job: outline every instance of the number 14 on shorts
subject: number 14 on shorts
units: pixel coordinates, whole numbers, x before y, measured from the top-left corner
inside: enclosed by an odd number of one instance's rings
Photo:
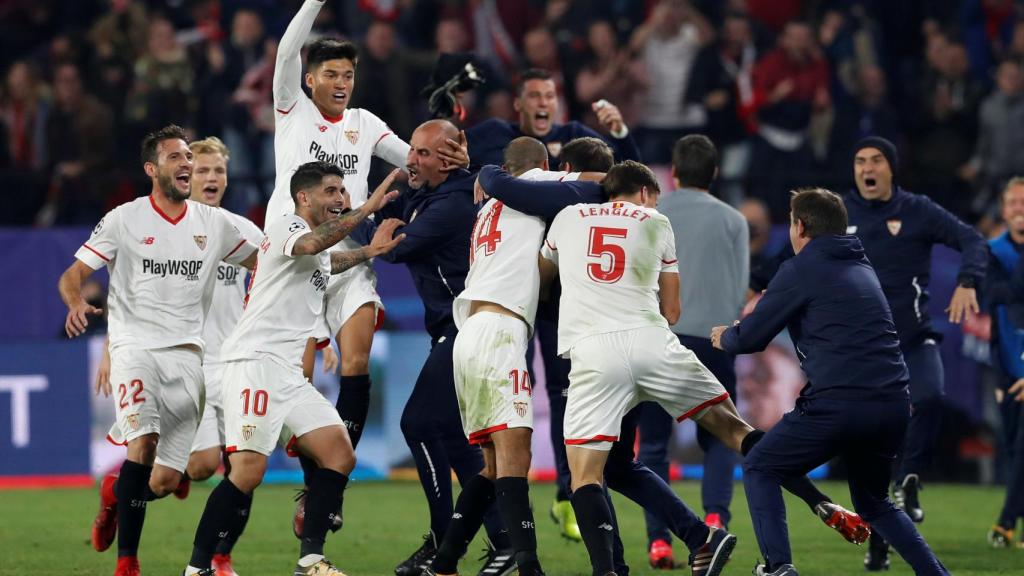
[[[518,396],[521,390],[532,397],[532,384],[531,384],[529,372],[525,370],[520,370],[514,369],[509,372],[509,377],[512,382],[513,388],[513,395]]]

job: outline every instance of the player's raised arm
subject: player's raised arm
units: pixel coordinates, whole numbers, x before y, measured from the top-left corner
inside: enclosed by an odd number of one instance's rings
[[[405,234],[395,235],[396,229],[406,224],[402,221],[394,218],[383,221],[377,229],[369,245],[357,249],[331,253],[331,274],[338,274],[372,258],[383,255],[391,251],[405,238]]]
[[[380,184],[369,199],[361,206],[337,217],[327,217],[326,214],[339,214],[344,204],[340,170],[336,166],[319,162],[315,162],[302,165],[292,179],[293,196],[296,202],[296,212],[315,228],[293,241],[290,254],[294,256],[317,254],[344,239],[357,225],[397,196],[398,191],[388,191],[399,170],[393,170]]]
[[[302,65],[301,60],[301,50],[311,30],[317,15],[325,2],[318,0],[306,0],[291,21],[279,43],[274,72],[273,83],[274,106],[279,112],[288,113],[302,93],[301,82]]]

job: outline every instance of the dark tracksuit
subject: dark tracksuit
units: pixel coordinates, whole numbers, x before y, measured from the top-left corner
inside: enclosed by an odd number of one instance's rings
[[[1024,266],[1020,259],[1023,246],[1014,242],[1008,232],[989,241],[991,254],[984,286],[985,306],[992,319],[991,342],[992,365],[1003,375],[1002,387],[1004,391],[1019,379],[1024,378]],[[1024,518],[1024,424],[1024,403],[1017,401],[1014,395],[1006,394],[1000,406],[1003,422],[1004,439],[1009,453],[1010,469],[1006,484],[1006,495],[997,524],[1008,529],[1015,529],[1018,518]]]
[[[445,534],[453,511],[452,487],[450,470],[454,469],[459,480],[463,485],[483,469],[483,458],[479,447],[470,445],[463,430],[455,391],[452,352],[457,329],[452,314],[453,300],[463,290],[469,266],[470,239],[478,208],[473,202],[474,175],[463,169],[450,174],[447,180],[435,188],[425,187],[419,190],[407,190],[377,213],[376,221],[380,222],[387,218],[398,218],[407,223],[395,233],[406,233],[406,238],[381,260],[406,264],[425,309],[425,326],[432,340],[430,353],[418,377],[401,418],[401,428],[411,451],[429,504],[432,530],[439,540]],[[483,519],[492,543],[503,529],[495,507],[491,506]],[[368,244],[376,226],[368,220],[351,234],[359,243]]]
[[[557,473],[557,500],[568,500],[569,486],[569,472],[563,441],[562,428],[568,385],[569,361],[557,355],[557,331],[556,326],[558,293],[552,295],[553,305],[541,304],[535,322],[535,331],[544,363],[546,390],[551,411],[551,438]],[[519,126],[500,119],[489,119],[466,131],[469,155],[474,166],[503,165],[505,147],[514,139],[524,135]],[[549,155],[549,163],[553,170],[558,166],[560,148],[573,139],[581,137],[594,137],[605,140],[615,152],[616,160],[640,160],[638,148],[631,134],[621,139],[603,136],[580,122],[572,121],[565,124],[555,124],[547,135],[539,139],[546,145]],[[527,365],[532,367],[534,346],[531,338],[527,354]],[[551,313],[550,306],[554,307],[556,311]]]
[[[980,283],[984,276],[988,255],[984,239],[978,232],[926,197],[894,187],[892,197],[884,202],[866,200],[854,189],[843,196],[852,232],[861,240],[867,257],[874,268],[889,304],[910,377],[909,391],[913,410],[900,463],[895,478],[899,483],[908,474],[920,474],[930,467],[934,448],[941,425],[941,403],[944,375],[936,335],[927,310],[932,246],[942,244],[962,252],[962,261],[958,281]]]
[[[761,551],[771,570],[792,561],[780,483],[787,478],[802,475],[840,454],[847,462],[851,495],[856,511],[899,552],[918,574],[947,574],[905,514],[887,498],[892,465],[898,453],[909,418],[908,374],[885,295],[857,237],[846,235],[817,237],[809,242],[800,253],[781,265],[752,314],[723,333],[720,341],[725,351],[736,354],[762,351],[783,328],[787,326],[808,381],[794,408],[749,451],[744,463],[744,483],[753,524]]]
[[[687,507],[661,478],[640,462],[635,462],[633,449],[638,409],[634,408],[624,418],[619,441],[613,445],[605,470],[605,477],[608,487],[620,492],[648,511],[658,513],[661,519],[693,552],[705,542],[708,530],[701,520]],[[542,182],[517,180],[494,166],[486,166],[480,172],[480,182],[487,193],[515,210],[543,218],[548,224],[565,207],[578,203],[599,203],[607,200],[601,185],[590,182]],[[621,543],[617,538],[615,553],[617,572],[621,576],[623,567]],[[557,297],[546,308],[557,333]],[[562,413],[564,417],[565,400],[559,391]],[[558,442],[563,443],[561,425],[559,421]],[[554,413],[551,422],[553,430],[556,426]],[[551,433],[554,441],[555,431]]]
[[[938,334],[933,330],[927,308],[932,246],[942,244],[960,251],[963,258],[957,281],[979,283],[984,276],[988,255],[985,242],[980,234],[926,197],[895,187],[889,201],[867,201],[854,189],[843,196],[849,219],[849,232],[859,238],[880,282],[892,312],[901,347],[911,378],[909,387],[913,411],[895,480],[901,482],[907,474],[920,474],[930,466],[934,448],[941,425],[941,403],[944,375],[938,344]],[[789,247],[762,267],[751,270],[751,288],[756,291],[763,289],[779,264],[793,254]]]

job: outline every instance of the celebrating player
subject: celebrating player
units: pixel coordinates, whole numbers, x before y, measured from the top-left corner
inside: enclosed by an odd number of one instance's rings
[[[785,519],[785,507],[779,485],[785,479],[801,475],[840,454],[846,460],[851,494],[856,510],[896,549],[918,575],[948,575],[909,520],[886,495],[893,463],[901,447],[910,412],[907,389],[909,377],[884,291],[857,237],[847,234],[847,212],[840,197],[829,191],[817,188],[796,191],[791,200],[790,238],[795,256],[780,267],[752,314],[732,327],[718,326],[710,332],[714,347],[735,354],[762,351],[782,328],[787,325],[808,380],[797,401],[797,408],[784,416],[745,456],[744,483],[755,532],[765,561],[754,570],[758,576],[795,576]]]
[[[213,291],[218,262],[253,266],[256,247],[248,242],[224,211],[188,200],[194,160],[182,128],[171,125],[147,136],[142,145],[142,163],[152,183],[151,194],[113,209],[97,225],[88,241],[76,252],[76,261],[62,274],[58,289],[69,310],[65,327],[69,336],[81,335],[87,324],[87,315],[99,312],[81,298],[81,285],[95,270],[110,264],[109,319],[110,381],[115,387],[116,426],[127,443],[128,452],[119,474],[110,474],[100,483],[101,505],[92,530],[92,547],[103,552],[118,535],[117,576],[139,575],[137,552],[148,501],[168,495],[178,486],[187,465],[203,403],[203,319]]]
[[[406,241],[381,259],[407,265],[425,309],[425,327],[431,338],[431,349],[402,413],[401,429],[412,454],[430,511],[430,530],[422,546],[396,568],[396,576],[418,576],[437,554],[438,540],[446,533],[453,518],[451,471],[455,472],[465,490],[484,467],[481,451],[468,443],[462,425],[454,384],[453,347],[457,332],[453,311],[455,296],[463,291],[469,265],[470,242],[477,211],[472,198],[474,177],[466,170],[443,172],[445,161],[437,154],[447,141],[457,137],[458,130],[447,120],[432,120],[422,124],[414,131],[407,166],[409,189],[379,215],[390,216],[409,222],[399,230],[406,235]],[[509,540],[493,505],[485,505],[484,521],[490,543],[481,575],[505,574],[515,566]],[[352,235],[364,244],[373,224],[368,222]]]
[[[537,256],[546,226],[542,220],[507,208],[500,202],[492,199],[479,211],[471,240],[470,267],[463,290],[453,304],[454,319],[459,329],[453,349],[455,384],[464,429],[470,442],[482,446],[485,468],[465,485],[456,504],[455,513],[429,570],[434,574],[456,574],[457,563],[478,530],[487,506],[495,500],[509,534],[520,576],[543,574],[536,552],[536,540],[527,479],[530,464],[533,421],[532,388],[526,362],[526,350],[537,308],[540,283]],[[528,136],[514,139],[505,150],[505,170],[524,179],[576,177],[573,175],[548,172],[548,154],[542,143]]]
[[[267,223],[295,211],[290,192],[290,177],[299,165],[312,161],[324,161],[341,167],[352,208],[359,208],[367,198],[367,181],[373,155],[395,166],[404,166],[410,147],[390,131],[385,123],[369,111],[347,107],[353,92],[358,53],[353,43],[327,38],[316,39],[308,48],[305,83],[312,95],[308,98],[302,89],[302,65],[300,53],[323,3],[319,0],[305,0],[283,35],[278,50],[273,83],[275,114],[275,163],[277,176],[275,188],[267,208]],[[370,395],[369,358],[374,330],[383,311],[372,266],[368,262],[332,277],[328,287],[325,314],[330,335],[336,336],[341,352],[341,374],[337,408],[348,429],[353,446],[357,446],[366,420]],[[469,161],[456,142],[457,137],[440,152],[453,169]],[[307,482],[316,466],[306,458],[301,458]],[[297,507],[296,535],[300,532],[303,503],[301,496]],[[344,242],[334,249],[352,249],[358,246]]]
[[[552,120],[558,116],[558,100],[555,82],[549,72],[538,68],[525,71],[519,80],[514,107],[519,116],[518,125],[498,119],[484,121],[465,132],[473,165],[498,165],[502,163],[504,149],[514,139],[523,135],[533,137],[544,143],[549,153],[550,166],[559,166],[563,149],[572,141],[591,137],[603,142],[601,135],[576,120],[560,125]],[[536,321],[536,330],[544,362],[545,380],[552,420],[552,444],[558,476],[556,498],[550,513],[558,524],[562,535],[576,541],[580,539],[579,529],[568,499],[569,479],[560,423],[564,417],[565,396],[568,385],[568,362],[556,354],[557,326],[542,315]],[[592,105],[600,123],[610,132],[609,141],[619,159],[640,160],[640,153],[617,106],[602,100]],[[532,359],[532,346],[527,358]]]
[[[342,574],[323,555],[324,540],[334,515],[340,514],[342,495],[355,462],[354,451],[338,412],[303,375],[300,359],[323,311],[323,297],[330,274],[339,273],[395,247],[404,236],[391,237],[400,221],[385,221],[368,247],[328,253],[353,227],[396,195],[387,191],[394,178],[394,171],[362,206],[341,215],[348,206],[340,167],[323,162],[302,164],[290,179],[296,213],[270,223],[258,255],[258,272],[254,274],[243,315],[222,349],[225,437],[231,465],[228,475],[211,493],[196,532],[192,557],[184,575],[213,576],[212,558],[220,540],[236,538],[251,504],[253,492],[263,479],[269,455],[282,438],[317,463],[304,504],[304,521],[299,559],[294,573],[298,576],[336,576]]]

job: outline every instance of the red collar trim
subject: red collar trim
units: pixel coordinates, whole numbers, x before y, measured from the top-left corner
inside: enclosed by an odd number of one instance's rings
[[[168,222],[173,225],[175,225],[183,219],[187,213],[188,203],[185,203],[185,208],[179,216],[173,219],[169,216],[156,204],[153,194],[152,192],[149,197],[152,206],[155,211]]]
[[[334,123],[338,123],[343,119],[344,115],[344,110],[341,115],[335,116],[329,116],[320,111],[323,118],[329,122]]]

